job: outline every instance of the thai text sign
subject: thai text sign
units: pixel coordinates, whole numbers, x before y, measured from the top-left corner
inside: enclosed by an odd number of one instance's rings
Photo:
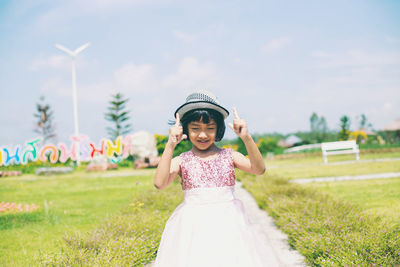
[[[5,147],[0,148],[0,165],[19,164],[25,164],[31,161],[35,161],[39,160],[44,162],[49,159],[51,163],[55,163],[59,162],[64,163],[69,159],[74,161],[77,160],[77,151],[79,151],[79,159],[82,161],[87,161],[91,159],[96,155],[104,155],[111,159],[115,163],[133,154],[133,149],[131,136],[126,136],[124,137],[118,136],[114,142],[108,139],[102,139],[99,146],[90,141],[88,136],[82,134],[78,136],[71,136],[72,143],[69,147],[64,143],[39,145],[42,138],[38,138],[25,142],[25,146],[17,145],[13,149]]]

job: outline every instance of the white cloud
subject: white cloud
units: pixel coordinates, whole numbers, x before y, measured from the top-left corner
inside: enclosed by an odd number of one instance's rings
[[[155,73],[155,67],[150,64],[137,65],[133,63],[129,63],[122,66],[122,67],[115,71],[113,76],[115,85],[118,91],[125,92],[136,92],[134,93],[143,92],[147,92],[156,90],[159,86],[159,81]]]
[[[32,24],[35,32],[41,32],[47,35],[51,32],[67,31],[71,29],[65,27],[71,23],[71,22],[80,18],[84,18],[88,20],[87,16],[101,16],[113,14],[132,8],[143,6],[159,5],[161,3],[167,2],[170,0],[87,0],[83,1],[79,0],[74,0],[72,1],[61,1],[54,7],[42,13]]]
[[[322,68],[328,68],[351,67],[379,66],[384,65],[400,65],[400,53],[392,53],[388,52],[384,53],[370,53],[357,49],[353,50],[349,50],[343,53],[338,54],[330,53],[322,51],[316,51],[312,52],[311,56],[321,61],[320,62],[319,67]]]
[[[289,37],[281,37],[273,39],[266,44],[262,47],[262,51],[265,53],[269,53],[280,50],[282,48],[286,46],[292,42],[292,39]]]
[[[53,77],[45,82],[41,87],[41,92],[47,94],[55,95],[60,96],[71,96],[72,94],[72,89],[71,85],[67,86],[61,79],[57,77]]]
[[[126,96],[151,97],[166,90],[173,92],[179,91],[185,94],[197,89],[208,89],[217,87],[218,81],[214,64],[208,62],[200,63],[196,58],[190,57],[186,57],[181,60],[175,70],[163,75],[158,73],[155,65],[149,64],[145,64],[139,65],[134,63],[130,63],[123,65],[113,72],[112,76],[101,81],[77,84],[77,92],[79,101],[90,102],[106,102],[110,95],[119,92]],[[71,97],[71,84],[69,78],[54,77],[46,81],[41,87],[41,91],[54,96],[67,97]],[[142,110],[149,109],[155,111],[154,107],[149,107],[149,102],[145,102],[147,103],[139,108]],[[160,106],[160,103],[154,101],[154,105]]]
[[[197,37],[193,34],[185,33],[181,31],[177,30],[174,30],[172,33],[177,39],[186,43],[190,43],[194,41]]]
[[[238,57],[236,57],[232,59],[232,62],[237,64],[238,63],[242,62],[240,61],[242,60]]]
[[[319,58],[329,58],[334,57],[334,54],[325,52],[326,51],[321,51],[317,50],[319,51],[313,51],[311,54],[312,57]]]
[[[392,100],[387,100],[380,103],[381,104],[378,103],[374,105],[365,111],[365,113],[367,117],[369,122],[372,122],[373,126],[373,128],[378,130],[382,128],[393,120],[399,117],[400,111],[400,103],[398,100],[397,102]]]
[[[180,62],[176,73],[167,76],[164,80],[163,84],[167,87],[173,87],[182,89],[190,91],[203,88],[203,89],[216,87],[218,83],[218,79],[216,75],[216,70],[214,64],[210,62],[206,62],[201,64],[196,58],[192,57],[185,57]]]
[[[385,102],[383,105],[383,110],[390,111],[394,108],[394,104],[391,102]]]
[[[33,61],[30,66],[29,69],[33,71],[37,71],[50,68],[51,69],[62,69],[66,70],[71,68],[71,59],[66,56],[62,55],[54,55],[47,58],[41,57]]]
[[[165,110],[167,110],[169,106],[169,103],[166,102],[165,99],[157,98],[152,98],[148,100],[150,101],[142,102],[135,106],[135,110],[141,113],[146,114],[165,112]]]
[[[86,102],[104,102],[109,98],[111,94],[114,94],[121,91],[116,90],[115,86],[111,82],[107,81],[105,82],[101,82],[77,85],[78,89],[77,95],[78,93],[78,98],[85,101]]]

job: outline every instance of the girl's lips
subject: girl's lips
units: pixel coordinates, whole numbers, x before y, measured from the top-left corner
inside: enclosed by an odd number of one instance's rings
[[[209,141],[204,141],[198,140],[199,143],[207,143]]]

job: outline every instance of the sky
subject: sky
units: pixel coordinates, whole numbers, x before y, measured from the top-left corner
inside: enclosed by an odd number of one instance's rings
[[[57,141],[68,142],[74,131],[71,72],[71,58],[54,46],[58,43],[72,50],[88,42],[90,46],[78,55],[76,62],[79,132],[88,135],[94,143],[107,136],[106,127],[112,125],[103,118],[113,94],[120,93],[129,99],[127,107],[130,111],[133,132],[144,130],[152,133],[167,134],[175,109],[184,103],[187,95],[197,90],[209,90],[217,96],[221,104],[231,111],[235,106],[240,116],[247,121],[250,132],[254,134],[278,132],[286,134],[310,129],[309,118],[313,112],[326,118],[329,130],[338,130],[340,117],[350,116],[352,129],[357,129],[359,116],[364,113],[376,131],[400,116],[400,1],[379,0],[291,1],[251,1],[95,0],[52,1],[48,0],[22,1],[0,0],[0,145],[22,144],[38,136],[34,131],[36,104],[42,95],[54,112]],[[225,138],[235,138],[234,134],[228,127]],[[233,111],[226,121],[233,121]]]

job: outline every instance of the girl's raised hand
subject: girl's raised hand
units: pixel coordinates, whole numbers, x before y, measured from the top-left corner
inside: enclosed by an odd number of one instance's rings
[[[187,134],[183,134],[183,128],[184,127],[180,126],[180,118],[179,114],[176,114],[176,121],[175,125],[170,128],[169,133],[169,141],[175,147],[178,143],[187,138]]]
[[[228,124],[231,129],[241,138],[242,138],[248,135],[248,130],[247,125],[245,120],[240,118],[237,112],[236,108],[233,108],[234,117],[233,124],[231,123]]]

